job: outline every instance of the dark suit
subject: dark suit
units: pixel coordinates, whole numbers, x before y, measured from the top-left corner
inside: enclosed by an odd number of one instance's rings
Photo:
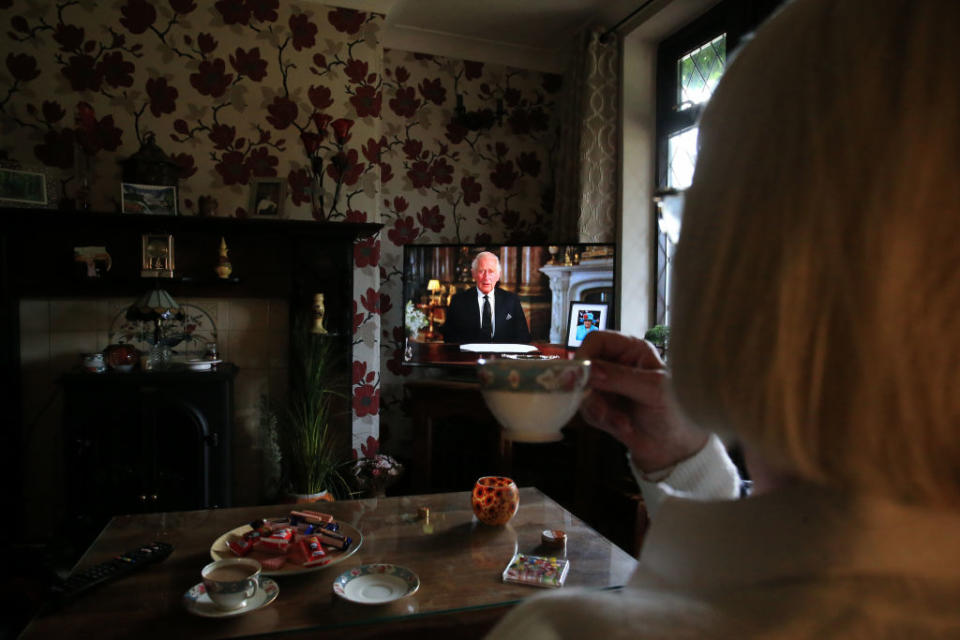
[[[518,296],[498,288],[494,288],[494,326],[495,332],[492,340],[481,334],[481,317],[476,286],[454,295],[447,310],[445,323],[441,329],[446,343],[481,343],[485,342],[508,343],[529,343],[530,334],[526,319]]]

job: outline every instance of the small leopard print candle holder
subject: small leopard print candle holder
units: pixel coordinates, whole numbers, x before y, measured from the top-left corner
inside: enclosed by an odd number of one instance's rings
[[[493,526],[505,525],[517,512],[519,504],[519,494],[517,486],[511,478],[497,476],[480,477],[476,482],[472,492],[471,499],[474,513],[480,522]]]

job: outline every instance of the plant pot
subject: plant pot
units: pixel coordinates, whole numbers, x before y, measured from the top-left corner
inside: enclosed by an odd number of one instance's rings
[[[282,504],[305,504],[321,502],[333,502],[335,499],[332,494],[325,490],[320,492],[311,494],[304,494],[288,493],[283,496]]]

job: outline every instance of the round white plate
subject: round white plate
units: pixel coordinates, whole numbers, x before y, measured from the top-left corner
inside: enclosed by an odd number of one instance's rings
[[[270,570],[264,567],[261,573],[267,576],[273,576],[294,575],[318,571],[338,563],[354,554],[361,546],[363,537],[360,531],[346,522],[338,521],[340,528],[339,532],[348,537],[352,538],[352,543],[346,551],[339,551],[328,547],[324,547],[330,561],[323,565],[308,568],[288,562],[280,570]],[[227,532],[216,539],[211,546],[210,555],[213,560],[219,560],[236,557],[226,544],[229,540],[240,537],[252,529],[249,525],[243,525]],[[259,561],[274,557],[276,555],[256,551],[252,551],[246,557],[252,558]]]
[[[333,584],[334,593],[349,601],[361,604],[382,604],[394,601],[412,594],[419,589],[420,581],[417,575],[408,569],[390,564],[371,564],[360,566],[345,572],[336,578]]]
[[[214,604],[207,593],[204,584],[200,582],[189,589],[183,596],[184,607],[192,614],[204,617],[230,617],[245,614],[266,606],[273,602],[278,596],[279,588],[276,582],[270,578],[261,576],[260,586],[255,595],[247,600],[245,605],[237,609],[229,610],[222,610]]]

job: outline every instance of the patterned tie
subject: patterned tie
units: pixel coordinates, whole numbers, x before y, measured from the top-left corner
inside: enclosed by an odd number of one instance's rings
[[[487,295],[484,295],[484,298],[481,323],[481,333],[484,338],[491,341],[493,337],[492,322],[492,315],[491,306]]]

